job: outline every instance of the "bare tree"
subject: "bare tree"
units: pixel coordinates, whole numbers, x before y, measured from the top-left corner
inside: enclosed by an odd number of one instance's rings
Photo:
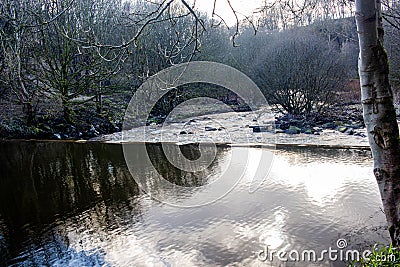
[[[374,160],[374,173],[378,183],[391,238],[394,245],[398,245],[400,240],[400,156],[399,131],[393,101],[393,95],[389,81],[389,67],[387,54],[383,46],[383,41],[384,33],[381,12],[381,4],[380,0],[356,0],[356,19],[358,31],[360,51],[359,64],[359,73],[361,82],[362,94],[362,101],[364,113],[364,118],[367,128],[368,136]]]
[[[33,64],[30,59],[32,54],[31,49],[33,42],[31,29],[26,26],[33,22],[28,11],[35,9],[34,3],[26,0],[18,0],[16,1],[2,1],[0,4],[0,20],[1,24],[0,33],[0,47],[2,58],[0,82],[4,86],[10,88],[13,94],[13,98],[18,103],[22,105],[26,116],[26,121],[28,125],[32,124],[35,116],[34,105],[36,98],[36,89],[33,85],[33,81],[27,71],[28,67]]]
[[[254,78],[262,89],[270,103],[275,105],[280,111],[294,115],[305,114],[309,114],[313,111],[319,112],[326,106],[334,101],[335,93],[340,89],[346,79],[346,74],[342,63],[340,65],[340,52],[336,49],[330,48],[328,43],[311,32],[297,30],[295,33],[294,31],[276,34],[276,41],[269,45],[259,51],[259,63],[254,73]]]

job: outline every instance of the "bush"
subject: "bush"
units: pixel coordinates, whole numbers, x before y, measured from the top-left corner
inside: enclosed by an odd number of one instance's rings
[[[307,115],[314,111],[320,112],[326,106],[334,100],[335,92],[342,89],[343,84],[346,80],[346,75],[345,68],[339,64],[340,58],[340,51],[336,48],[331,48],[328,43],[313,33],[301,30],[279,33],[272,42],[272,44],[265,47],[260,53],[260,59],[253,72],[255,79],[269,102],[277,107],[280,111],[294,115]]]
[[[374,246],[374,248],[370,251],[372,252],[368,259],[361,258],[359,261],[356,261],[349,264],[349,267],[354,267],[358,266],[363,267],[371,267],[378,266],[387,267],[396,266],[396,267],[400,266],[400,252],[399,248],[397,248],[393,247],[391,243],[389,246],[384,246],[380,247]]]

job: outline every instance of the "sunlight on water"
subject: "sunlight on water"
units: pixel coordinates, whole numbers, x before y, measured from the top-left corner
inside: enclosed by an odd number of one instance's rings
[[[233,153],[241,155],[248,149],[249,167],[243,177],[227,195],[215,202],[199,208],[179,208],[156,201],[140,190],[126,167],[120,146],[99,144],[23,143],[3,143],[0,164],[0,265],[104,266],[270,266],[268,262],[260,262],[256,253],[265,246],[274,249],[322,249],[334,245],[339,236],[344,237],[353,245],[378,241],[385,241],[386,233],[383,229],[385,222],[378,192],[372,172],[372,162],[370,153],[366,151],[333,149],[329,150],[300,148],[277,150],[275,154],[270,172],[257,191],[250,193],[249,189],[253,182],[255,163],[260,156],[261,148],[219,148],[215,162],[200,174],[185,173],[170,166],[160,154],[160,145],[149,148],[158,172],[175,184],[191,185],[191,194],[180,195],[178,191],[167,192],[160,188],[159,193],[188,204],[207,197],[206,187],[213,192],[222,191],[221,183],[216,182],[222,171],[226,170],[224,180],[234,176],[246,163],[237,156],[233,162],[229,156]],[[155,184],[153,173],[138,167],[137,174],[143,176],[149,184]],[[320,262],[318,266],[343,266],[342,263]],[[310,266],[300,262],[294,266]],[[141,154],[136,159],[140,167]]]
[[[347,185],[352,184],[359,184],[360,187],[367,187],[373,189],[376,185],[374,179],[371,179],[372,175],[372,162],[366,162],[364,166],[356,165],[349,162],[339,163],[321,162],[297,163],[293,157],[287,157],[277,156],[274,161],[271,178],[275,182],[295,191],[299,190],[299,188],[304,188],[311,202],[322,207],[329,205],[333,202],[340,200],[339,197],[344,193],[340,190],[345,190]],[[377,190],[371,190],[375,198],[379,197]],[[285,175],[281,175],[283,171]]]

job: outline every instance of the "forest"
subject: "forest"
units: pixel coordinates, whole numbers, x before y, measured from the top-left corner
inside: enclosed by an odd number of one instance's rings
[[[264,263],[269,266],[400,266],[400,0],[8,0],[1,0],[0,9],[0,266],[259,266]]]
[[[233,7],[230,12],[235,15],[236,23],[232,26],[216,11],[210,14],[198,9],[195,3],[183,1],[127,1],[117,0],[105,1],[65,0],[61,1],[17,0],[0,2],[0,136],[4,138],[83,139],[120,131],[126,106],[137,88],[147,79],[166,67],[189,61],[212,61],[226,64],[240,70],[256,82],[268,101],[280,115],[314,118],[326,114],[328,107],[359,103],[360,97],[357,67],[358,43],[354,13],[354,3],[350,1],[304,1],[300,4],[289,1],[280,1],[262,6],[249,15],[243,15]],[[177,104],[196,96],[209,96],[243,109],[227,90],[207,84],[191,84],[168,93],[154,108],[149,122],[159,123]],[[400,66],[398,41],[400,36],[400,5],[398,1],[385,2],[385,47],[389,55],[392,87],[399,85]]]

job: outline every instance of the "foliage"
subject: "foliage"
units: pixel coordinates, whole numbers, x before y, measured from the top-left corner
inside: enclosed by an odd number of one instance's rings
[[[376,266],[387,267],[395,267],[400,266],[400,252],[399,248],[393,247],[391,243],[389,246],[375,246],[372,248],[370,256],[365,260],[362,256],[359,261],[350,262],[349,267],[354,267],[358,266],[363,267],[372,267]]]

